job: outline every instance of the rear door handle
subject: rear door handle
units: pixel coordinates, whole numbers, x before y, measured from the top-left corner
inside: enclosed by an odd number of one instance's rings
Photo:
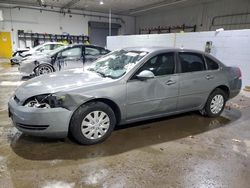
[[[214,78],[215,77],[211,75],[207,75],[205,78],[208,80],[210,80]]]
[[[168,85],[172,85],[176,83],[176,81],[170,80],[169,80],[164,84]]]

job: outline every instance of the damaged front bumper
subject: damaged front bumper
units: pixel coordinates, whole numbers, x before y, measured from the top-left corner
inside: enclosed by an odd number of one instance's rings
[[[21,64],[20,62],[18,69],[22,76],[29,76],[33,74],[34,74],[34,70],[36,66],[34,63],[26,63],[22,62]]]
[[[29,135],[38,136],[50,137],[57,138],[63,138],[67,137],[68,133],[69,125],[72,113],[73,112],[64,108],[32,108],[19,105],[14,99],[15,98],[11,98],[8,104],[9,108],[9,114],[13,122],[14,126],[22,132]]]
[[[11,118],[15,127],[25,134],[36,136],[40,136],[56,138],[63,138],[67,137],[69,128],[70,120],[73,113],[78,107],[94,97],[84,96],[77,94],[69,94],[60,92],[55,94],[40,95],[47,99],[48,104],[52,108],[48,108],[30,107],[25,105],[25,103],[20,102],[16,97],[12,97],[9,101],[8,105],[9,107],[9,115]],[[34,100],[35,96],[25,101]],[[36,99],[37,103],[39,101]]]

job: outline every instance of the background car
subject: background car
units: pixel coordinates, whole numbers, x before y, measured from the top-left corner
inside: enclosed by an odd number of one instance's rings
[[[47,42],[33,48],[29,50],[24,50],[17,52],[19,53],[14,53],[12,58],[10,60],[11,64],[17,64],[21,63],[21,61],[25,58],[29,56],[36,55],[38,55],[42,53],[46,53],[53,50],[57,49],[57,48],[65,45],[65,44],[57,42]]]
[[[36,56],[32,56],[25,59],[20,63],[19,70],[23,76],[35,75],[38,76],[43,74],[47,74],[55,71],[68,70],[66,69],[78,68],[82,67],[87,64],[92,62],[102,56],[105,55],[110,52],[110,51],[104,48],[96,46],[91,45],[75,44],[76,45],[64,46],[59,48],[51,52],[45,54],[41,54]]]
[[[26,52],[30,50],[30,48],[19,48],[17,49],[13,52],[12,58],[13,57],[18,56],[24,52]]]
[[[116,125],[118,125],[150,119],[191,111],[200,111],[203,115],[211,117],[218,117],[222,112],[227,100],[234,97],[239,94],[242,82],[240,69],[236,67],[228,67],[210,55],[199,51],[178,49],[152,48],[129,48],[123,50],[115,51],[99,59],[87,70],[83,71],[83,69],[66,71],[46,75],[29,80],[17,89],[13,98],[10,99],[9,104],[10,114],[16,127],[21,131],[27,134],[38,136],[61,137],[66,137],[69,132],[80,144],[94,144],[103,141],[109,136]]]

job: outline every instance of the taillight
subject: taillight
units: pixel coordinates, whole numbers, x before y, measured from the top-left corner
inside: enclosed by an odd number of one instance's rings
[[[240,68],[238,68],[239,74],[239,79],[242,79],[242,73]]]

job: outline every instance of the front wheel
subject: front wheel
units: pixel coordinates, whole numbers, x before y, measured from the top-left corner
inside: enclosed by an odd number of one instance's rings
[[[224,109],[226,101],[226,95],[224,91],[218,88],[212,92],[208,98],[207,102],[204,108],[201,112],[204,115],[210,117],[216,117],[220,116]]]
[[[91,102],[82,106],[78,109],[75,112],[72,117],[70,125],[70,133],[77,142],[84,145],[89,145],[98,143],[103,141],[109,137],[115,127],[116,121],[115,115],[113,111],[109,106],[104,103],[100,102]]]
[[[52,66],[48,65],[39,65],[35,70],[35,75],[38,76],[45,74],[48,74],[54,72],[54,70]]]

